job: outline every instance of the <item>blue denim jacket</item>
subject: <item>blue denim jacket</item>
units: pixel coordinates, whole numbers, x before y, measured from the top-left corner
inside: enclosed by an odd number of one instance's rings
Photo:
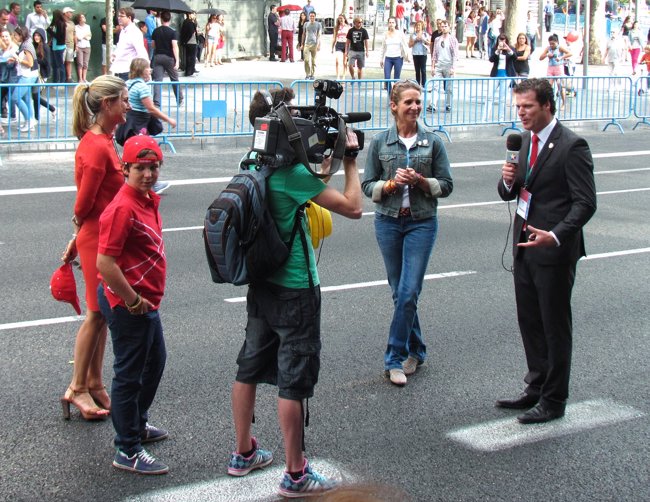
[[[409,190],[411,213],[414,219],[428,218],[437,215],[437,198],[449,196],[453,189],[450,165],[442,140],[434,133],[419,123],[417,129],[417,140],[408,153],[409,165],[424,177],[429,185],[430,193],[416,187]],[[362,186],[364,193],[376,203],[376,212],[397,218],[402,202],[402,190],[390,196],[383,193],[383,188],[387,180],[395,178],[397,168],[407,167],[407,154],[405,146],[398,137],[397,129],[394,125],[388,129],[374,136],[368,151]]]

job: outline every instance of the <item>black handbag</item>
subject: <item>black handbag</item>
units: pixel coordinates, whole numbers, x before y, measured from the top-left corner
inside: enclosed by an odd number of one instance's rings
[[[148,135],[153,136],[160,134],[164,129],[161,120],[147,112],[141,112],[133,110],[128,110],[126,118],[126,122],[119,125],[115,135],[115,139],[117,143],[123,146],[127,139],[133,136],[144,133]]]

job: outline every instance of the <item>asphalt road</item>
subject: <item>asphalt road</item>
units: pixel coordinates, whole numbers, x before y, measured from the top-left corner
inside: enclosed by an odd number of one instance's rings
[[[335,217],[333,235],[324,243],[319,266],[323,288],[323,341],[321,380],[309,405],[312,420],[306,432],[307,455],[318,469],[356,481],[387,485],[403,491],[402,501],[643,501],[649,498],[648,430],[650,407],[647,396],[650,324],[648,312],[650,253],[648,211],[650,180],[646,129],[620,135],[614,131],[585,133],[595,155],[598,211],[585,230],[589,259],[580,262],[574,294],[574,359],[569,410],[565,419],[544,426],[518,426],[513,413],[494,408],[494,399],[520,392],[526,366],[516,323],[512,276],[505,269],[512,263],[507,239],[511,207],[499,201],[495,190],[506,141],[492,134],[447,143],[456,187],[451,197],[441,201],[439,235],[418,306],[430,358],[404,389],[391,386],[383,377],[382,357],[392,310],[388,286],[363,284],[386,279],[375,240],[371,202],[364,200],[366,215],[358,222]],[[223,142],[201,151],[196,144],[177,145],[179,154],[167,156],[162,177],[173,182],[162,202],[169,275],[162,311],[169,361],[151,415],[151,423],[170,429],[171,439],[151,446],[150,451],[171,466],[169,475],[147,478],[112,469],[112,423],[86,423],[75,412],[70,422],[63,420],[58,399],[70,380],[72,347],[79,323],[69,305],[53,301],[48,290],[49,278],[69,237],[74,191],[65,189],[73,184],[73,154],[64,152],[9,155],[0,169],[0,273],[0,499],[13,501],[54,500],[80,501],[173,500],[253,501],[273,500],[284,457],[275,412],[275,389],[260,388],[254,430],[262,446],[274,450],[277,460],[270,468],[236,480],[225,475],[228,454],[235,444],[228,401],[245,322],[245,303],[225,300],[245,296],[245,288],[210,283],[199,229],[206,208],[231,174],[246,147]],[[105,364],[106,382],[110,383],[112,356],[109,345]],[[331,182],[342,186],[341,176]],[[46,325],[48,319],[65,321]]]

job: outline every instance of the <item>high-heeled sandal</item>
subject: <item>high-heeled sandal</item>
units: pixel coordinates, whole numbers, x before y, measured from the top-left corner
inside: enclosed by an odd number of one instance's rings
[[[80,413],[85,420],[105,420],[110,412],[97,406],[91,407],[87,406],[78,399],[80,395],[87,394],[92,398],[87,391],[82,392],[80,391],[75,391],[70,386],[60,400],[62,406],[64,419],[69,420],[70,418],[70,403],[77,407]]]
[[[111,402],[110,397],[107,391],[105,386],[97,388],[90,388],[89,393],[97,405],[101,408],[110,411],[111,407]]]

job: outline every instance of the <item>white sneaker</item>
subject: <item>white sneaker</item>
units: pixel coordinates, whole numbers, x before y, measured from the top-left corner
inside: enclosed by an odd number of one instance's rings
[[[30,121],[26,121],[22,127],[20,127],[20,131],[23,132],[33,131],[38,123],[39,122],[33,119],[28,120]]]
[[[404,386],[407,382],[407,378],[404,371],[401,369],[395,368],[389,370],[389,378],[392,383],[397,386]]]
[[[0,123],[5,124],[12,124],[17,122],[17,118],[15,117],[11,118],[5,117],[1,118],[0,119]]]
[[[57,117],[57,111],[55,108],[55,110],[50,112],[51,121],[54,122],[56,121]]]

